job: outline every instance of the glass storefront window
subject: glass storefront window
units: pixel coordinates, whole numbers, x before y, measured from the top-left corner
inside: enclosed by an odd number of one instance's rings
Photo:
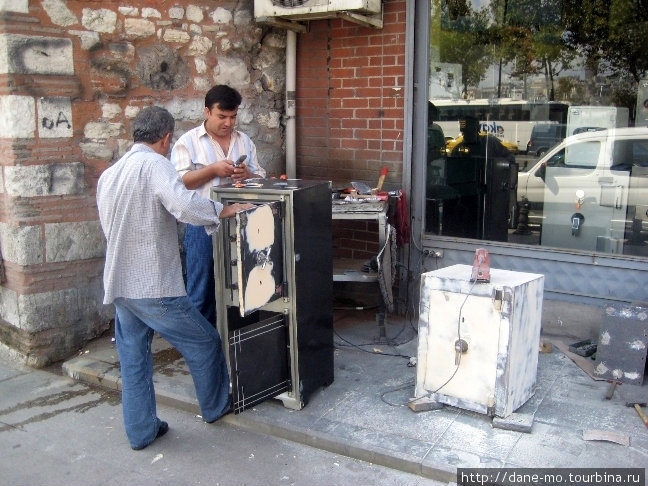
[[[426,200],[426,232],[430,234],[648,257],[648,60],[648,6],[639,0],[622,0],[581,2],[561,0],[430,0],[430,52],[428,90],[428,146]]]

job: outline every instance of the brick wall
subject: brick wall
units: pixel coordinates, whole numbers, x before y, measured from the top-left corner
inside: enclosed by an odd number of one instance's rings
[[[338,220],[333,222],[333,230],[334,236],[333,243],[334,257],[341,258],[359,260],[368,260],[377,255],[379,250],[378,235],[378,224],[374,221],[350,220]]]
[[[97,178],[130,147],[130,122],[142,106],[155,103],[168,108],[177,120],[176,136],[201,122],[204,94],[212,84],[227,83],[239,89],[245,98],[239,113],[239,126],[255,140],[261,161],[270,176],[284,172],[282,123],[285,85],[285,32],[256,24],[252,14],[253,1],[177,0],[171,4],[141,0],[124,3],[113,0],[13,0],[0,2],[0,254],[0,351],[38,367],[66,357],[107,328],[113,309],[102,305],[103,237],[98,224],[94,198]],[[405,28],[405,0],[385,0],[384,29],[376,30],[338,19],[309,22],[310,32],[298,35],[297,131],[298,177],[339,181],[343,185],[358,179],[374,184],[383,165],[389,169],[386,185],[398,185],[402,172]],[[365,227],[343,228],[342,251],[351,250],[358,259],[375,253],[374,225],[365,223]]]
[[[298,176],[306,178],[331,179],[342,184],[347,184],[354,179],[376,184],[382,166],[388,167],[387,183],[401,181],[402,175],[405,82],[405,0],[387,0],[384,4],[384,29],[377,30],[339,19],[315,21],[311,22],[309,32],[298,35],[297,58],[297,140]]]
[[[309,32],[298,34],[297,57],[297,177],[332,180],[337,187],[349,186],[351,181],[364,181],[375,187],[382,167],[388,167],[387,187],[398,188],[402,177],[405,80],[405,16],[406,2],[402,0],[386,0],[384,4],[383,29],[377,30],[339,19],[314,21],[309,23]],[[334,253],[336,257],[368,259],[377,253],[377,225],[361,221],[352,223],[336,221],[334,225]]]
[[[203,121],[204,94],[213,84],[226,83],[238,88],[244,98],[237,124],[256,141],[260,161],[270,175],[284,172],[282,120],[285,88],[285,32],[257,25],[252,18],[253,1],[175,1],[170,4],[141,0],[124,3],[111,0],[13,0],[0,2],[0,248],[2,265],[0,275],[0,351],[36,367],[65,358],[108,327],[113,311],[111,306],[103,306],[102,276],[105,241],[99,225],[95,199],[96,183],[102,171],[121,156],[131,145],[130,123],[142,106],[157,104],[168,108],[176,119],[176,136]]]

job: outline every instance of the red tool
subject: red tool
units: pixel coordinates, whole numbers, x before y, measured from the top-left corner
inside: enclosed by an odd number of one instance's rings
[[[478,248],[475,252],[474,260],[472,270],[471,281],[484,282],[490,282],[490,268],[489,255],[487,250],[482,248]]]
[[[375,192],[378,193],[381,191],[382,187],[388,171],[388,167],[383,167],[381,170],[380,175],[378,181],[377,187],[375,188]]]

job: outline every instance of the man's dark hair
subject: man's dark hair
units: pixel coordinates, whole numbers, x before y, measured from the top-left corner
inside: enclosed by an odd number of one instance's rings
[[[206,93],[205,100],[205,107],[211,110],[217,104],[218,108],[225,111],[232,111],[238,108],[242,101],[242,97],[237,90],[226,85],[215,85]]]
[[[151,106],[143,109],[139,112],[134,120],[132,127],[133,131],[133,142],[155,143],[161,139],[169,133],[173,133],[175,122],[171,114],[165,109],[158,106]]]

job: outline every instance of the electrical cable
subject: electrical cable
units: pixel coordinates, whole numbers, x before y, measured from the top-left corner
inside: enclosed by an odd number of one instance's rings
[[[403,333],[406,328],[408,323],[409,323],[411,327],[411,322],[404,322],[401,327],[401,328],[390,340],[395,342],[398,337]],[[400,343],[394,343],[393,346],[396,347],[401,346],[410,342],[417,336],[417,333],[415,329],[415,334],[411,337],[405,341]]]
[[[414,303],[410,301],[411,293],[410,295],[409,281],[409,277],[412,260],[412,252],[410,251],[411,239],[409,244],[408,242],[408,266],[402,265],[408,273],[408,277],[406,281],[406,298],[404,306],[405,306],[405,317],[409,322],[412,329],[417,336],[418,332],[418,328],[414,325],[412,321],[412,317],[417,315],[416,308],[414,307]],[[421,256],[419,256],[418,260],[418,264],[415,269],[414,273],[418,274],[421,267]],[[422,255],[421,251],[418,255]],[[401,330],[397,336],[400,335]],[[416,247],[415,243],[414,245],[415,249]],[[408,343],[411,339],[407,341]],[[411,199],[410,204],[411,206]]]
[[[425,398],[430,395],[437,393],[447,385],[457,374],[461,361],[462,352],[458,351],[455,368],[452,374],[444,383],[434,390],[424,396],[412,398],[411,402]],[[465,304],[472,293],[474,287],[478,280],[475,278],[459,309],[457,325],[457,341],[460,342],[461,338],[462,311]],[[480,259],[477,269],[477,275],[483,261],[483,260]],[[429,323],[430,308],[428,306],[428,314],[427,318]]]
[[[478,280],[476,278],[472,284],[461,305],[459,309],[459,312],[457,324],[457,341],[460,342],[461,340],[461,333],[462,311],[465,304],[468,298],[471,294],[474,287]],[[448,384],[455,376],[459,368],[461,361],[462,352],[458,351],[455,369],[449,379],[430,394],[436,393]],[[477,270],[477,274],[481,265],[482,261],[480,261]],[[428,307],[428,323],[429,321],[429,314],[430,310]]]
[[[414,302],[411,302],[411,306],[409,300],[410,295],[409,292],[409,288],[408,288],[406,304],[406,314],[405,316],[408,320],[412,329],[417,336],[418,334],[418,326],[415,326],[413,320],[415,317],[418,321],[417,315],[418,316],[417,308],[415,307]],[[417,273],[422,266],[424,257],[423,253],[419,253],[417,268]],[[412,339],[415,337],[413,335]]]
[[[395,407],[406,406],[406,404],[389,402],[384,398],[387,394],[396,392],[409,387],[414,384],[414,378],[397,387],[383,392],[380,396],[381,401],[391,406]]]
[[[407,321],[414,332],[414,336],[405,342],[392,345],[399,346],[411,342],[418,334],[417,326],[414,325],[413,320],[417,315],[417,311],[410,299],[409,279],[408,277],[407,284],[405,306],[405,316]],[[336,343],[335,347],[352,347],[367,353],[372,354],[387,356],[399,357],[411,360],[411,357],[401,354],[383,353],[364,349],[362,346],[374,345],[377,343],[363,343],[359,344],[353,343],[344,338],[336,331],[334,331],[336,336],[347,344]],[[411,237],[408,243],[407,266],[402,265],[409,273],[412,262],[412,256],[411,245],[418,251],[419,255],[416,267],[416,272],[425,267],[424,262],[426,257],[421,247],[420,249]],[[397,387],[383,392],[380,397],[383,402],[391,406],[405,406],[405,404],[395,404],[385,399],[386,394],[397,392],[414,384],[416,380],[412,379]],[[456,374],[460,361],[460,355],[459,360],[452,376],[440,387],[433,394],[449,383]],[[380,257],[385,249],[389,238],[380,250],[377,257],[378,265],[380,265]],[[406,327],[405,323],[393,339],[395,339],[403,333]],[[460,315],[464,305],[473,287],[471,286],[469,293],[460,308]],[[460,320],[458,323],[458,339],[460,339]],[[434,258],[438,270],[438,257]],[[411,213],[412,200],[410,198],[409,204]],[[391,228],[388,228],[388,236]],[[428,310],[428,322],[429,320],[429,308]]]
[[[395,388],[383,392],[380,396],[381,401],[393,407],[406,406],[406,404],[400,403],[395,403],[388,401],[385,397],[387,394],[396,392],[406,388],[415,383],[415,380],[409,380],[405,383]],[[468,292],[460,305],[457,323],[457,341],[461,341],[461,334],[462,312],[465,305],[477,281],[475,278]],[[439,387],[430,393],[430,395],[438,392],[449,383],[450,383],[457,373],[461,362],[461,356],[462,354],[459,350],[457,357],[456,366],[451,376]],[[426,397],[415,397],[409,402],[419,400]],[[431,308],[428,308],[428,323],[429,321],[430,312]],[[478,273],[482,262],[480,260],[477,271]],[[404,357],[402,354],[398,356]],[[361,348],[363,351],[367,351]]]
[[[387,224],[387,231],[385,237],[385,243],[381,249],[379,251],[377,255],[377,264],[378,270],[379,272],[382,265],[381,260],[381,256],[387,246],[390,242],[390,238],[392,229],[391,225]]]
[[[349,341],[341,336],[338,332],[334,330],[336,336],[347,344],[345,345],[336,344],[336,346],[347,346],[352,347],[364,352],[377,355],[385,356],[400,357],[408,360],[412,357],[401,354],[391,353],[386,353],[374,351],[366,350],[360,346],[376,345],[376,343],[356,344]]]
[[[461,333],[462,315],[463,309],[474,288],[478,280],[476,278],[473,282],[460,306],[458,315],[457,326],[457,342],[461,347]],[[437,388],[425,396],[437,393],[452,381],[457,374],[461,361],[462,352],[459,348],[457,352],[455,369],[449,378]],[[391,406],[404,406],[404,404],[395,404],[388,401],[384,398],[386,394],[398,391],[410,385],[413,381],[408,381],[406,384],[382,393],[381,396],[381,401]],[[406,304],[406,317],[409,321],[412,328],[418,334],[417,329],[413,326],[412,317],[416,315],[415,309],[412,306],[412,313],[408,316],[410,309],[409,300],[410,294],[408,285]],[[419,255],[417,269],[425,268],[425,261],[426,255],[413,243],[415,248],[419,250]],[[479,259],[476,273],[478,274],[484,259]],[[408,251],[408,264],[412,264],[412,256],[410,251]],[[428,308],[428,314],[427,319],[430,323],[430,308]],[[416,397],[410,401],[419,400],[426,397]],[[397,337],[404,331],[404,326],[396,336]],[[438,257],[435,257],[437,266],[438,270]],[[357,348],[366,352],[370,352],[361,348]],[[403,355],[397,355],[401,357],[406,357]]]

